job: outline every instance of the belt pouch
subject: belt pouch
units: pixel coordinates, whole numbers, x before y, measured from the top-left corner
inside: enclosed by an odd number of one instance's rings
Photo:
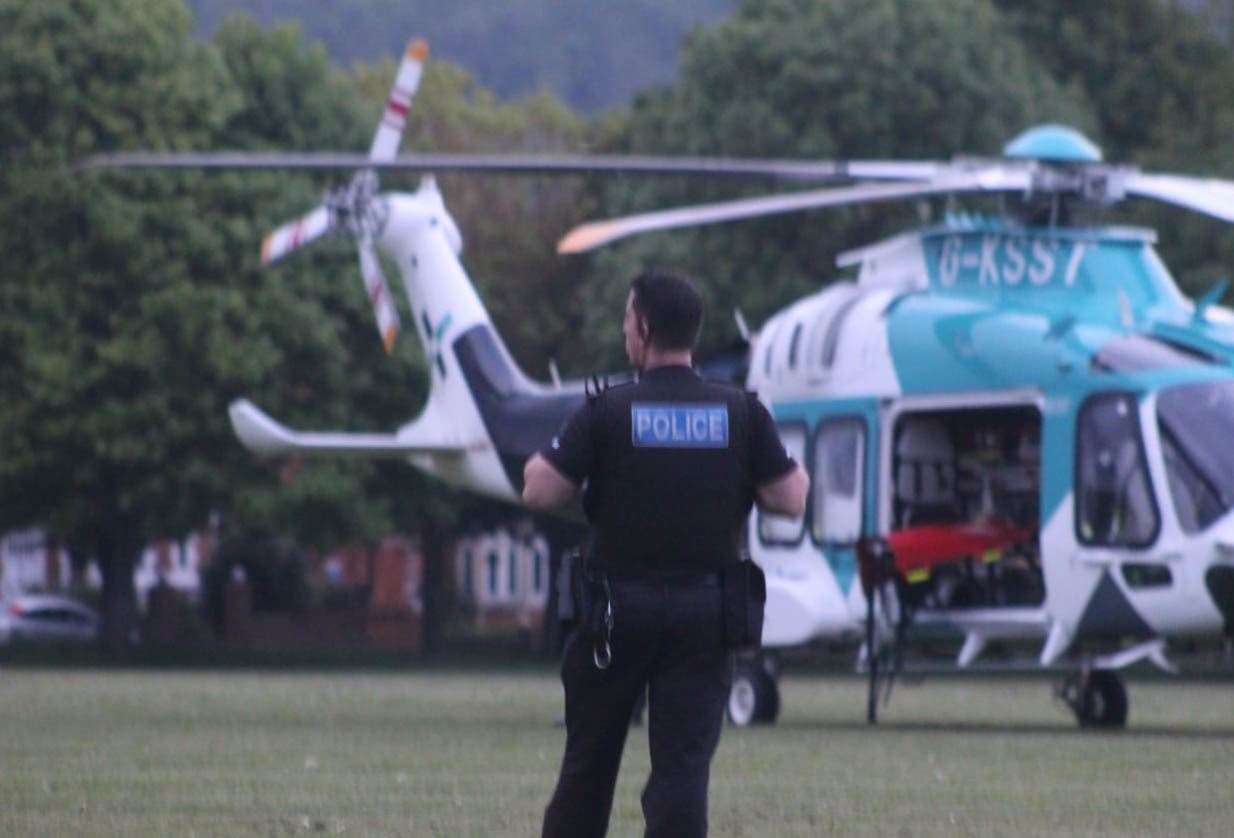
[[[589,571],[585,553],[569,553],[569,583],[571,594],[570,598],[572,615],[569,621],[581,628],[585,636],[593,642],[605,637],[605,609],[607,598],[603,577],[597,576]]]
[[[556,582],[557,606],[557,616],[559,621],[566,624],[572,624],[580,620],[580,613],[578,609],[578,594],[576,590],[577,580],[582,575],[582,568],[581,551],[576,548],[566,552],[562,555]]]
[[[766,597],[766,581],[762,568],[753,561],[744,560],[724,566],[721,573],[723,624],[726,647],[733,650],[753,649],[760,647]]]

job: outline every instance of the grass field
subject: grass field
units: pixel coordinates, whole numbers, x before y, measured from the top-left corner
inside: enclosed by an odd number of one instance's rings
[[[564,732],[553,724],[561,703],[558,682],[550,671],[345,673],[112,671],[0,668],[0,834],[273,835],[285,834],[535,835],[558,765]],[[1080,732],[1041,680],[966,680],[942,678],[898,689],[879,729],[863,725],[863,684],[855,679],[789,673],[783,681],[784,713],[774,729],[726,730],[712,771],[711,834],[722,836],[853,834],[902,835],[1229,835],[1234,833],[1234,685],[1158,681],[1131,684],[1131,727],[1120,733]],[[610,835],[642,834],[638,796],[648,768],[645,732],[638,730],[628,745]]]

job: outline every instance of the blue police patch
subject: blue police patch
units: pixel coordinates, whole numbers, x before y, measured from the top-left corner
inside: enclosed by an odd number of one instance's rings
[[[729,443],[729,419],[727,405],[720,403],[697,403],[681,404],[636,402],[631,405],[631,422],[632,444],[636,447],[694,448],[727,448]]]

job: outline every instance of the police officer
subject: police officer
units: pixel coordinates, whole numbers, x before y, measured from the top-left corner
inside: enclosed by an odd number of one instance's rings
[[[742,527],[753,502],[774,513],[796,516],[803,512],[809,479],[785,452],[767,410],[754,397],[734,388],[702,381],[692,367],[692,353],[702,321],[703,301],[690,279],[669,273],[647,272],[632,280],[622,328],[627,356],[639,372],[637,382],[609,388],[579,408],[548,447],[527,461],[523,499],[532,508],[548,509],[571,501],[580,490],[592,530],[588,572],[604,581],[611,618],[606,634],[598,643],[576,631],[567,644],[563,663],[567,740],[558,783],[544,818],[544,836],[601,836],[606,834],[618,769],[633,708],[642,690],[649,690],[650,775],[641,798],[648,836],[705,836],[709,766],[718,741],[731,680],[731,657],[723,642],[719,569],[738,560]]]

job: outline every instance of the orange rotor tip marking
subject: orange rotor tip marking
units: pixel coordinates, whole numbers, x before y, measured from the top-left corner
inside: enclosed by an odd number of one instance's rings
[[[261,249],[261,263],[264,265],[270,263],[270,252],[272,248],[273,236],[271,233],[263,238]]]
[[[410,41],[406,51],[407,56],[417,61],[423,62],[428,57],[429,51],[429,46],[427,41],[421,38]]]
[[[611,225],[601,224],[584,225],[570,232],[559,242],[557,249],[558,254],[571,254],[584,252],[607,242],[611,229]]]
[[[389,325],[382,333],[383,344],[387,354],[391,353],[395,344],[398,330],[394,325]]]

